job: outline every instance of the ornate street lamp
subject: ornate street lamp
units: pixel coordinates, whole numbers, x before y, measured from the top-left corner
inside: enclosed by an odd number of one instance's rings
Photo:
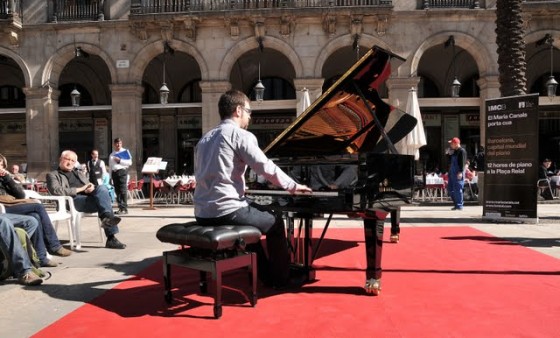
[[[265,88],[266,87],[262,84],[260,76],[260,62],[259,60],[258,77],[258,81],[254,88],[255,96],[255,100],[259,103],[261,103],[263,100]]]
[[[550,36],[548,40],[547,38],[547,43],[549,43],[550,47],[550,76],[547,82],[546,83],[547,90],[547,94],[549,98],[553,98],[556,94],[558,83],[555,79],[553,75],[553,54],[554,48],[553,43],[554,39]]]
[[[174,51],[168,43],[169,42],[165,41],[164,44],[163,68],[163,74],[162,79],[163,77],[162,85],[159,90],[160,98],[160,103],[165,106],[168,102],[169,93],[170,91],[166,84],[165,78],[166,72],[166,55],[168,54],[172,54],[175,52]]]
[[[452,63],[454,79],[452,82],[451,87],[451,97],[455,98],[459,97],[460,87],[461,89],[461,84],[457,78],[456,65],[455,43],[454,37],[455,36],[451,35],[445,44],[445,47],[452,46]]]
[[[80,105],[80,103],[81,93],[77,90],[76,86],[70,93],[72,105],[74,107],[79,107]]]

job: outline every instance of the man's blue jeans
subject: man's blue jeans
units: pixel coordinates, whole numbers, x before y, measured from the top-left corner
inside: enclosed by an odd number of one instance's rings
[[[108,189],[103,185],[98,185],[92,193],[87,195],[83,195],[81,194],[77,195],[73,198],[76,210],[88,213],[97,213],[99,218],[102,219],[109,217],[110,218],[114,217],[111,199]],[[104,230],[107,237],[114,235],[119,232],[118,226],[113,226]]]
[[[35,218],[31,216],[11,213],[7,213],[5,214],[1,214],[10,220],[14,226],[24,229],[32,240],[35,249],[38,257],[41,263],[47,262],[47,252],[46,247],[44,241],[43,232],[40,228],[39,221]]]
[[[0,245],[4,251],[9,255],[8,259],[10,260],[14,277],[18,278],[32,269],[32,266],[26,251],[23,248],[15,231],[14,226],[9,217],[6,217],[7,214],[0,214]]]
[[[43,205],[39,203],[24,203],[11,206],[6,206],[6,212],[11,213],[31,216],[37,219],[40,223],[39,231],[43,231],[43,238],[45,242],[46,248],[51,254],[59,250],[62,246],[58,238],[53,225]],[[37,245],[35,242],[34,245],[37,249]]]
[[[247,249],[257,253],[258,266],[257,269],[260,279],[265,283],[270,283],[274,286],[283,286],[287,284],[289,280],[289,265],[290,261],[289,252],[286,236],[284,222],[281,214],[274,214],[268,211],[262,211],[257,209],[257,205],[254,204],[247,207],[239,209],[234,212],[224,216],[215,218],[196,218],[199,225],[205,226],[228,225],[250,225],[259,229],[266,237],[268,260],[261,244],[248,246]]]

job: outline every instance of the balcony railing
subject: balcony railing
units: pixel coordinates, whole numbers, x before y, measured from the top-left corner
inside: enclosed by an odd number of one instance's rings
[[[53,0],[53,15],[52,22],[63,21],[93,21],[97,20],[102,21],[104,20],[103,9],[103,0],[85,0],[81,1],[77,0]]]
[[[0,19],[9,19],[15,17],[13,16],[20,17],[21,17],[21,10],[20,1],[18,0],[0,0]]]
[[[463,8],[476,9],[480,8],[480,1],[476,0],[424,0],[422,9],[437,8]]]
[[[292,8],[336,7],[349,6],[379,6],[388,7],[392,6],[392,0],[138,0],[132,2],[131,14],[142,14],[165,13],[181,12],[206,11],[244,10],[251,9]]]

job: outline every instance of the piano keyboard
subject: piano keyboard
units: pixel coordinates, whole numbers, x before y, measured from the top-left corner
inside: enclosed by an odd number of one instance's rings
[[[339,193],[335,191],[324,191],[302,192],[297,192],[293,194],[286,191],[280,190],[246,190],[246,194],[255,195],[269,195],[292,196],[302,196],[325,197],[335,197],[339,195]]]

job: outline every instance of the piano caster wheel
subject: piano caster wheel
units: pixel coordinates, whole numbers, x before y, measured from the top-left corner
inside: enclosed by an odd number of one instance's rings
[[[222,316],[222,306],[220,305],[215,305],[214,308],[214,316],[217,320],[218,319]]]
[[[391,235],[390,238],[390,242],[393,243],[398,243],[400,238],[399,239],[399,234],[394,234],[396,235]]]
[[[381,288],[381,283],[380,279],[376,279],[372,278],[368,280],[367,280],[364,287],[367,294],[375,295],[375,296],[379,295]]]
[[[171,304],[172,300],[172,292],[170,291],[166,291],[164,295],[164,298],[167,304]]]
[[[202,280],[199,284],[200,291],[202,294],[206,294],[208,291],[208,286],[206,282],[202,282]]]

